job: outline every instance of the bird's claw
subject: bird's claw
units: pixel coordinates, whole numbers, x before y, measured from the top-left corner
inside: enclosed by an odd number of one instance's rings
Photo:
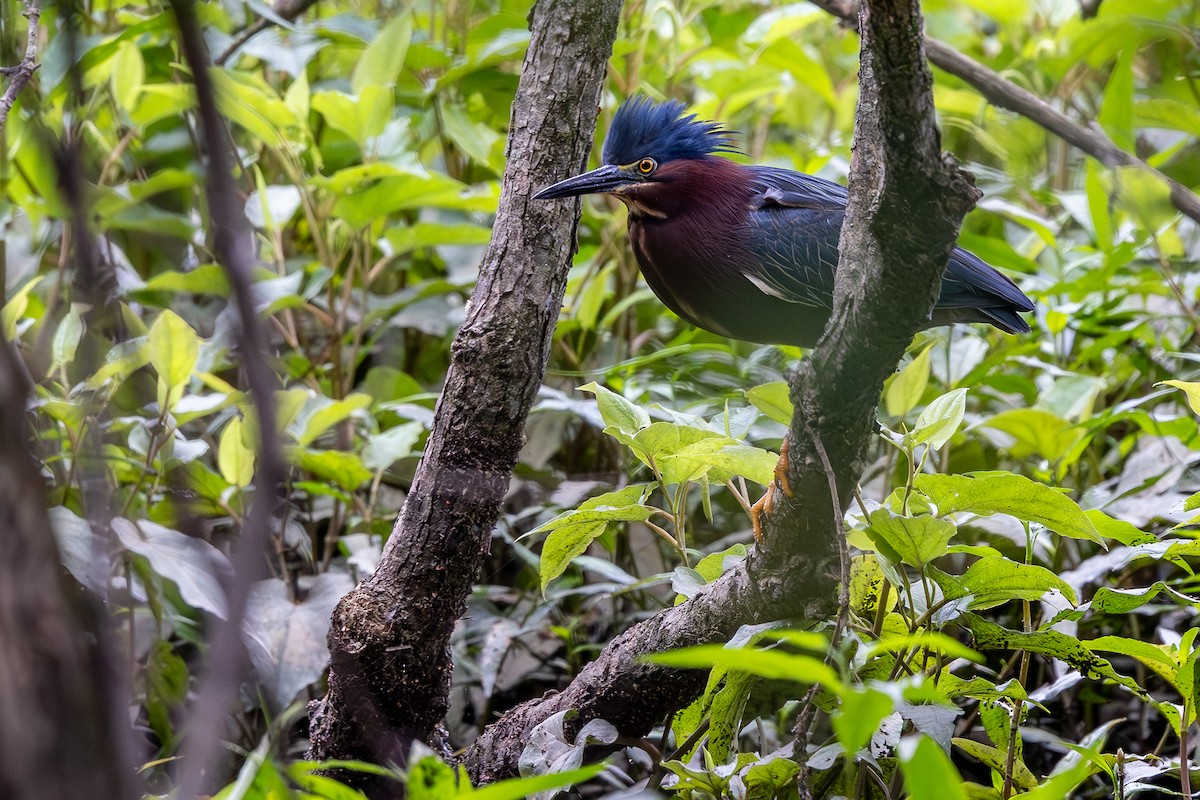
[[[781,446],[773,481],[767,488],[762,497],[751,507],[750,512],[753,534],[756,542],[762,544],[763,538],[761,519],[763,514],[771,514],[775,499],[775,493],[778,489],[789,498],[793,496],[788,475],[788,439],[785,437]]]

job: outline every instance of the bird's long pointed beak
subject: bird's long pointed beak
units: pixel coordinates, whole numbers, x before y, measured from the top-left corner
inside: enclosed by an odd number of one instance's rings
[[[626,176],[616,165],[606,165],[597,169],[561,181],[543,189],[533,196],[534,200],[545,200],[584,195],[585,194],[611,192],[621,187],[636,182]]]

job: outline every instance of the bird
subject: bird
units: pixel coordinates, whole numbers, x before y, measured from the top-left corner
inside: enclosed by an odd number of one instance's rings
[[[846,187],[819,177],[777,167],[740,164],[719,154],[739,152],[733,133],[717,122],[701,121],[676,99],[659,102],[638,95],[624,102],[615,114],[601,150],[601,167],[552,184],[532,196],[540,201],[600,193],[611,194],[627,205],[629,240],[645,281],[665,306],[688,323],[720,336],[757,343],[814,347],[831,316],[840,233],[848,199]],[[924,328],[963,322],[985,322],[1007,333],[1027,333],[1031,328],[1019,314],[1033,310],[1033,303],[1011,280],[967,250],[955,246],[950,257],[936,304]]]

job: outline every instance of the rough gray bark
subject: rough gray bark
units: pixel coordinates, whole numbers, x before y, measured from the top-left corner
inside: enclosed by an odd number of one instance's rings
[[[512,110],[506,168],[497,218],[466,318],[454,342],[450,367],[424,457],[376,573],[343,599],[334,612],[329,640],[332,657],[327,696],[311,706],[311,755],[316,758],[362,758],[378,763],[404,763],[414,739],[436,744],[437,728],[446,711],[452,667],[448,643],[490,539],[522,443],[524,421],[541,382],[563,296],[580,204],[575,200],[573,220],[562,216],[563,205],[531,201],[534,190],[585,166],[594,129],[604,73],[619,18],[620,0],[580,3],[569,0],[539,0],[531,15],[532,36]]]
[[[5,556],[0,563],[0,702],[0,796],[9,800],[114,800],[133,797],[130,729],[122,717],[126,710],[116,696],[123,681],[110,675],[100,649],[106,640],[107,616],[65,579],[46,512],[45,486],[28,447],[30,434],[25,410],[30,386],[12,346],[0,338],[0,528]]]
[[[961,221],[979,193],[940,151],[931,95],[931,78],[922,53],[920,14],[915,0],[869,2],[863,21],[861,84],[848,214],[843,230],[834,313],[823,340],[791,377],[796,414],[788,434],[792,499],[782,496],[764,520],[765,543],[743,563],[687,601],[631,629],[616,639],[564,690],[518,706],[488,728],[462,758],[475,782],[490,782],[513,774],[531,727],[564,708],[577,709],[576,726],[598,717],[611,721],[626,736],[643,735],[669,712],[693,700],[705,684],[703,673],[674,671],[639,662],[642,655],[682,646],[726,640],[740,625],[779,618],[828,619],[836,613],[842,511],[862,470],[876,428],[875,414],[884,379],[893,371],[911,337],[930,312]]]

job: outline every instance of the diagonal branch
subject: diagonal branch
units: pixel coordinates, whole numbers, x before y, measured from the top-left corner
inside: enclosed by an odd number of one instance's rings
[[[765,546],[684,604],[666,610],[617,637],[565,690],[522,704],[488,727],[462,759],[473,779],[486,783],[513,774],[532,726],[565,708],[577,710],[576,727],[598,716],[614,723],[623,735],[639,736],[699,694],[707,677],[701,672],[672,670],[641,662],[645,654],[699,643],[725,641],[743,624],[783,618],[828,619],[836,612],[837,582],[842,571],[840,547],[841,509],[861,471],[875,431],[875,413],[882,386],[932,305],[960,223],[978,193],[952,163],[940,155],[931,92],[932,81],[921,50],[920,19],[915,0],[872,3],[864,24],[861,87],[848,213],[843,232],[834,314],[824,339],[792,378],[797,414],[789,431],[790,481],[796,499],[779,501],[765,519]]]
[[[311,755],[316,759],[353,758],[404,764],[413,741],[425,741],[443,750],[439,726],[448,706],[451,669],[449,641],[490,540],[523,441],[526,416],[540,387],[563,297],[580,204],[544,204],[531,200],[534,189],[552,182],[567,165],[577,169],[586,164],[591,139],[579,134],[594,129],[605,69],[620,18],[620,1],[538,0],[530,16],[531,38],[513,105],[503,186],[491,242],[483,260],[467,316],[454,341],[450,366],[423,458],[376,573],[339,602],[330,629],[331,667],[326,697],[310,706]],[[373,792],[388,793],[388,787],[370,787]]]
[[[1136,167],[1168,184],[1172,204],[1182,213],[1200,224],[1200,198],[1192,190],[1169,177],[1143,160],[1116,145],[1101,129],[1076,122],[1040,97],[1008,80],[989,68],[940,41],[925,36],[925,49],[929,61],[972,86],[991,103],[1027,118],[1110,168]],[[812,0],[822,9],[846,22],[853,21],[857,13],[855,0]]]

